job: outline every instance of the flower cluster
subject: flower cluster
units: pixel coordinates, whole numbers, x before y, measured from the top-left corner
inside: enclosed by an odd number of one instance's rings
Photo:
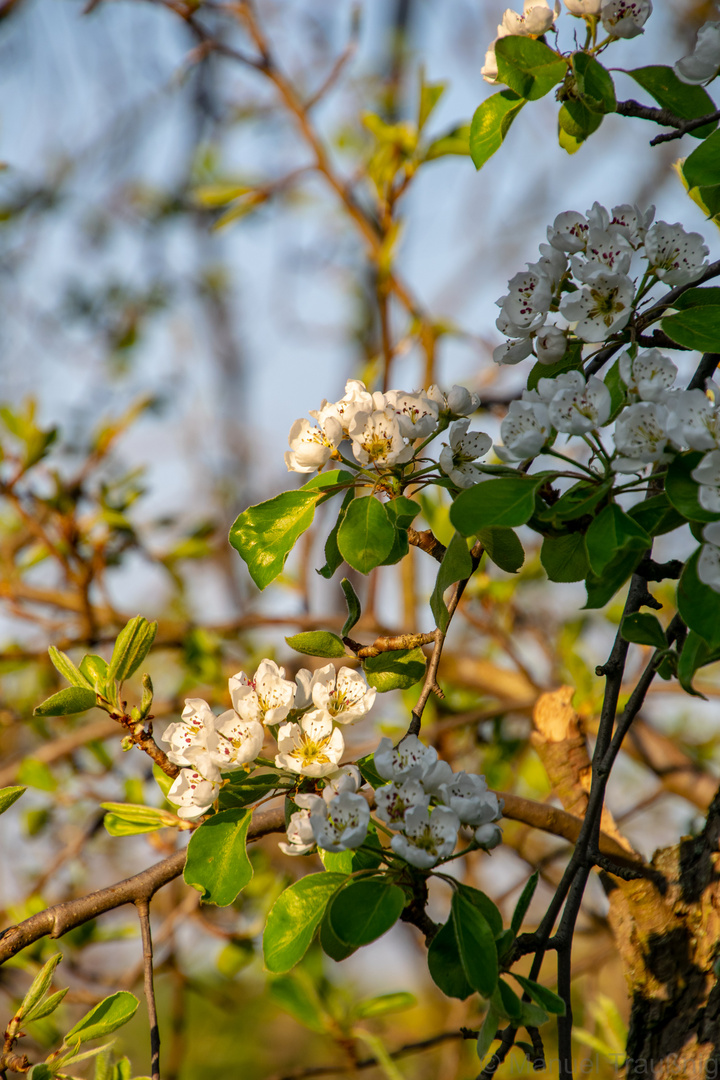
[[[673,68],[676,75],[682,82],[692,85],[706,85],[716,77],[720,70],[720,21],[711,21],[706,23],[699,29],[695,46],[693,52],[677,61]]]
[[[436,751],[420,742],[416,736],[408,736],[395,748],[387,737],[382,739],[373,757],[377,773],[389,783],[375,789],[376,814],[380,822],[393,832],[390,848],[413,866],[428,870],[453,853],[461,825],[473,829],[475,844],[488,850],[501,843],[502,831],[496,823],[502,812],[502,802],[488,788],[483,777],[462,772],[454,773],[449,764],[439,759]],[[287,831],[287,842],[280,845],[285,854],[302,855],[317,847],[333,853],[356,848],[365,840],[370,821],[369,801],[358,791],[363,780],[357,766],[344,766],[327,784],[321,794],[300,794],[294,799],[300,809],[292,815]]]
[[[615,38],[632,38],[644,32],[644,25],[652,11],[652,0],[564,0],[570,14],[576,17],[600,21],[607,34]],[[507,36],[540,37],[553,28],[556,20],[560,14],[560,1],[556,0],[552,9],[546,0],[524,0],[523,13],[518,13],[511,9],[506,10],[497,29],[497,36],[488,48],[481,73],[486,81],[496,84],[499,80],[495,48],[498,40]],[[703,62],[707,65],[706,54],[710,49],[703,39]],[[700,36],[696,53],[701,49]],[[695,71],[696,67],[691,65],[690,70]],[[684,81],[702,81],[688,79]]]
[[[232,708],[217,717],[203,699],[187,699],[181,721],[169,725],[161,739],[170,746],[167,758],[182,769],[166,796],[178,807],[178,816],[192,820],[204,814],[218,797],[223,774],[251,765],[260,756],[268,729],[275,734],[279,750],[273,759],[276,767],[296,776],[318,778],[336,772],[344,750],[344,739],[339,725],[351,724],[360,719],[372,708],[376,694],[361,672],[329,664],[313,672],[301,668],[294,681],[286,679],[284,669],[271,660],[263,660],[252,679],[241,671],[229,679]]]
[[[479,398],[464,387],[454,386],[447,395],[432,385],[427,392],[394,390],[370,393],[362,381],[351,379],[346,384],[344,396],[337,402],[323,401],[320,409],[309,412],[316,425],[299,418],[292,426],[289,437],[290,450],[284,455],[288,471],[307,473],[322,469],[333,459],[353,468],[381,470],[409,464],[423,447],[452,422],[448,443],[439,456],[439,468],[459,487],[469,487],[480,479],[480,468],[474,463],[489,451],[493,441],[483,432],[468,432],[470,421],[466,418],[479,407]],[[346,442],[346,453],[341,452],[342,442]]]
[[[686,285],[700,278],[707,266],[708,250],[699,234],[686,232],[681,225],[659,221],[653,224],[654,206],[645,211],[625,203],[608,210],[596,202],[584,215],[572,210],[559,214],[548,231],[548,243],[540,246],[540,259],[508,281],[508,293],[496,301],[501,310],[495,325],[509,340],[495,349],[494,358],[500,364],[516,364],[533,353],[541,364],[554,364],[566,354],[570,333],[582,342],[599,343],[628,324],[639,289],[646,289],[658,281],[670,286]],[[645,263],[641,287],[631,275],[633,261]],[[552,313],[558,313],[554,321],[547,322]]]

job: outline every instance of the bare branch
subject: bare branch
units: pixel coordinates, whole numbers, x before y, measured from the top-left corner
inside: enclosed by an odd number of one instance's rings
[[[147,1006],[150,1029],[151,1057],[151,1074],[152,1080],[160,1080],[160,1038],[154,988],[153,971],[153,952],[148,900],[144,898],[135,902],[140,922],[143,950],[144,988]]]

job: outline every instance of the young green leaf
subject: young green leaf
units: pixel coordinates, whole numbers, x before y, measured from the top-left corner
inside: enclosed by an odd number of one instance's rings
[[[52,982],[55,971],[62,958],[62,954],[56,953],[45,963],[35,977],[22,1002],[16,1014],[16,1018],[23,1021],[28,1019],[29,1015],[35,1010],[45,996]]]
[[[447,628],[449,621],[449,612],[444,600],[444,594],[447,589],[456,582],[469,577],[472,572],[472,560],[464,537],[457,530],[448,544],[439,569],[434,589],[430,599],[430,605],[437,626],[443,633]]]
[[[37,1004],[33,1009],[28,1011],[24,1016],[24,1022],[28,1022],[42,1019],[52,1014],[59,1006],[70,988],[66,987],[57,991]]]
[[[414,649],[383,652],[375,657],[365,659],[362,664],[369,685],[382,693],[397,689],[406,689],[424,678],[427,661],[420,647]]]
[[[481,104],[475,112],[471,124],[469,141],[470,155],[478,171],[501,146],[513,121],[526,102],[511,90],[505,90],[495,94]]]
[[[493,1041],[497,1038],[497,1034],[499,1026],[500,1016],[492,1004],[489,1005],[483,1024],[478,1034],[477,1047],[477,1054],[484,1068],[485,1060],[491,1047]]]
[[[279,787],[280,775],[274,772],[261,773],[248,776],[241,772],[225,774],[226,782],[221,789],[219,797],[219,805],[221,810],[245,807],[264,797]]]
[[[482,891],[459,882],[457,888],[463,898],[475,906],[484,916],[496,939],[503,931],[503,923],[502,914],[492,900]]]
[[[570,532],[559,536],[549,536],[544,538],[540,554],[540,561],[550,581],[559,582],[570,582],[582,580],[586,577],[589,567],[584,534],[580,532]]]
[[[56,669],[71,685],[86,688],[92,685],[66,654],[58,649],[54,646],[50,646],[48,650],[49,656],[53,665]]]
[[[592,571],[599,576],[624,553],[635,551],[642,551],[650,547],[651,538],[640,525],[615,503],[610,503],[593,520],[586,534],[586,543],[589,560]]]
[[[712,649],[696,631],[690,630],[687,635],[677,664],[677,676],[681,685],[686,692],[694,696],[698,696],[704,699],[705,695],[694,689],[692,682],[695,672],[701,668],[720,659],[720,646]]]
[[[85,678],[87,686],[87,682],[101,695],[105,695],[108,678],[108,664],[105,659],[97,655],[91,654],[84,656],[80,664],[80,672]]]
[[[4,788],[0,788],[0,814],[4,813],[27,790],[25,786],[9,786]]]
[[[155,638],[157,630],[157,622],[150,622],[141,615],[137,615],[129,621],[117,637],[107,674],[108,681],[116,681],[121,684],[136,671],[149,652]]]
[[[495,52],[498,68],[498,78],[521,98],[528,100],[537,100],[546,94],[565,77],[567,70],[566,62],[555,52],[540,41],[530,37],[511,35],[496,41]]]
[[[519,538],[513,529],[499,526],[493,526],[479,530],[476,535],[484,547],[486,556],[499,567],[507,573],[516,573],[523,565],[525,558],[525,553]]]
[[[184,876],[185,882],[201,892],[203,901],[225,907],[232,903],[252,878],[253,870],[246,851],[246,840],[252,812],[239,808],[220,811],[202,824],[193,834],[188,845]]]
[[[566,1006],[562,998],[554,992],[532,980],[512,971],[512,976],[533,999],[539,1005],[546,1011],[555,1015],[565,1016]]]
[[[113,836],[126,836],[150,832],[167,827],[177,828],[180,823],[176,815],[168,811],[148,806],[133,804],[108,802],[101,804],[102,808],[108,811],[103,819],[103,823],[108,833]]]
[[[275,902],[269,913],[263,937],[263,951],[266,968],[273,973],[285,973],[299,961],[308,949],[316,929],[322,918],[330,898],[347,879],[345,874],[325,872],[306,876],[284,890]]]
[[[601,113],[613,113],[616,108],[616,101],[614,85],[611,75],[593,56],[586,52],[578,51],[572,55],[572,62],[577,84],[577,88],[588,108]]]
[[[333,933],[343,944],[356,947],[368,944],[386,933],[397,921],[406,903],[405,894],[402,889],[382,878],[362,878],[351,882],[339,890],[329,903],[327,917]]]
[[[512,916],[510,929],[515,936],[519,933],[538,884],[539,876],[539,872],[535,871],[530,877],[525,885],[516,905]]]
[[[398,991],[369,998],[356,1004],[351,1011],[351,1019],[367,1019],[408,1010],[417,1004],[417,998],[411,993]]]
[[[497,954],[493,934],[488,922],[478,909],[457,891],[453,897],[451,906],[455,935],[463,971],[470,985],[485,997],[490,997],[496,988],[498,977]]]
[[[307,655],[330,658],[338,658],[346,655],[346,650],[340,637],[330,631],[307,631],[285,638],[287,644],[297,652]]]
[[[526,523],[532,515],[535,507],[535,492],[547,479],[546,475],[527,476],[517,475],[513,477],[503,477],[485,481],[461,492],[450,507],[450,519],[455,528],[465,536],[473,535],[481,529],[492,526],[515,527]]]
[[[103,1000],[91,1010],[66,1033],[64,1043],[69,1046],[103,1037],[118,1029],[131,1019],[138,1007],[139,1001],[131,992],[119,991]]]
[[[341,638],[347,636],[361,617],[361,605],[353,586],[349,579],[343,578],[341,582],[341,586],[344,594],[348,610],[348,615],[341,631]]]
[[[34,708],[34,715],[45,716],[53,716],[70,715],[83,712],[95,706],[97,702],[97,695],[93,689],[74,686],[63,689]]]
[[[652,646],[657,649],[664,650],[669,646],[662,626],[656,616],[643,612],[627,615],[623,620],[621,628],[622,637],[627,641],[634,643]]]
[[[309,980],[302,980],[294,975],[284,975],[271,980],[269,987],[269,995],[272,1000],[310,1030],[320,1033],[327,1032],[329,1018],[326,1017]]]
[[[324,566],[316,572],[328,580],[332,577],[344,560],[337,543],[337,537],[339,529],[343,521],[348,507],[355,494],[355,488],[350,488],[346,492],[339,511],[338,517],[329,534],[324,549],[326,562]]]
[[[338,546],[346,562],[361,573],[366,574],[381,564],[392,548],[395,538],[395,529],[389,519],[384,505],[373,496],[364,496],[353,500],[338,531]]]

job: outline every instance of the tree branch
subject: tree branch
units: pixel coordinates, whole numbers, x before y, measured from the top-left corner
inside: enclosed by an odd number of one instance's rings
[[[146,999],[150,1029],[151,1059],[151,1074],[152,1080],[160,1080],[160,1038],[154,988],[153,971],[153,951],[149,912],[149,901],[144,898],[135,902],[140,922],[143,952],[144,989]]]

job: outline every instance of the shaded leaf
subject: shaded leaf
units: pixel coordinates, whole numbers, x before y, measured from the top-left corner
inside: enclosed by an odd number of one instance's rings
[[[203,901],[222,906],[230,905],[252,878],[253,871],[246,849],[247,832],[253,813],[240,807],[221,811],[201,824],[190,839],[183,876],[186,883],[201,892]]]

